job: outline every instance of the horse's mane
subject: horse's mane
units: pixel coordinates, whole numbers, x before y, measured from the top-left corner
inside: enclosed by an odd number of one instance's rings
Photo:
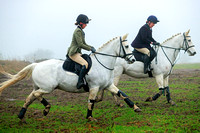
[[[171,37],[165,40],[161,45],[162,45],[173,38],[181,34],[182,33],[177,33],[179,34],[174,35]]]
[[[97,49],[100,50],[112,41],[116,40],[118,37],[116,37],[110,40],[106,43],[104,44],[99,48]]]

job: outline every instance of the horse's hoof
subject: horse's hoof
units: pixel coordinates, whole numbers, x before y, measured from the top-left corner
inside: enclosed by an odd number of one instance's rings
[[[173,106],[177,106],[175,102],[174,101],[170,101],[170,104]]]
[[[141,112],[143,111],[139,108],[134,109],[135,112]]]
[[[148,97],[145,102],[152,102],[153,101],[152,97]]]
[[[48,112],[44,110],[43,111],[43,115],[45,116],[50,112]]]
[[[28,124],[25,119],[25,118],[21,119],[20,119],[19,123],[20,125],[24,124]]]
[[[120,108],[124,108],[125,106],[125,105],[121,103],[116,105],[120,107]]]
[[[96,121],[98,120],[90,116],[86,119],[88,119],[88,121],[98,122]]]

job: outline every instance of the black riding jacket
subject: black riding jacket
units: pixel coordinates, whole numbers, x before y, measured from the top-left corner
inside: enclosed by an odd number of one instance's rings
[[[150,43],[152,42],[156,42],[152,37],[152,31],[148,24],[146,24],[142,26],[139,31],[136,37],[132,43],[131,46],[134,48],[146,48],[151,49]]]

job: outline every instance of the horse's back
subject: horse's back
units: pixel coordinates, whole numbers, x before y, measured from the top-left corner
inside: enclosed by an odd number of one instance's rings
[[[63,61],[59,60],[51,59],[49,60],[48,60],[38,63],[32,73],[32,78],[35,84],[40,88],[54,88],[58,85],[57,78],[58,69],[61,65],[62,67]]]
[[[64,70],[63,70],[62,66],[64,62],[65,61],[52,59],[50,60],[49,60],[38,63],[33,72],[32,75],[33,80],[36,85],[37,86],[43,90],[49,93],[55,89],[56,88],[69,92],[79,93],[82,92],[86,92],[82,89],[77,90],[76,85],[78,80],[78,76],[77,75],[73,73],[67,72]]]

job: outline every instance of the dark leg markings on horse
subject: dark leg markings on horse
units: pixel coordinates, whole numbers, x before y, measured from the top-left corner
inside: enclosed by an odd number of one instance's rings
[[[128,97],[125,93],[120,90],[119,90],[117,94],[119,97],[123,98],[125,102],[129,105],[130,108],[134,108],[134,104],[135,105]],[[141,109],[139,108],[134,109],[135,112],[141,112]]]
[[[41,102],[45,107],[45,109],[43,111],[44,116],[45,116],[49,113],[51,106],[47,101],[43,98]]]
[[[36,99],[33,94],[33,91],[26,99],[24,104],[18,115],[18,118],[22,120],[24,117],[27,109],[30,104]]]
[[[160,93],[156,93],[153,97],[148,97],[146,100],[146,102],[149,102],[154,101],[160,97],[162,95]],[[163,90],[163,88],[159,88],[159,90]]]
[[[166,96],[168,103],[169,103],[171,99],[170,95],[170,91],[168,85],[166,88],[165,86],[166,92]]]
[[[175,102],[173,101],[172,100],[170,95],[170,91],[168,85],[166,88],[165,86],[166,92],[166,96],[168,103],[169,103],[173,106],[177,106]]]
[[[92,121],[94,120],[92,115],[92,111],[94,107],[95,100],[89,100],[88,103],[88,109],[86,119],[88,119]]]
[[[155,94],[152,98],[152,100],[155,100],[160,97],[160,94],[159,93]]]
[[[23,119],[27,109],[23,107],[18,115],[19,120],[20,119]]]

